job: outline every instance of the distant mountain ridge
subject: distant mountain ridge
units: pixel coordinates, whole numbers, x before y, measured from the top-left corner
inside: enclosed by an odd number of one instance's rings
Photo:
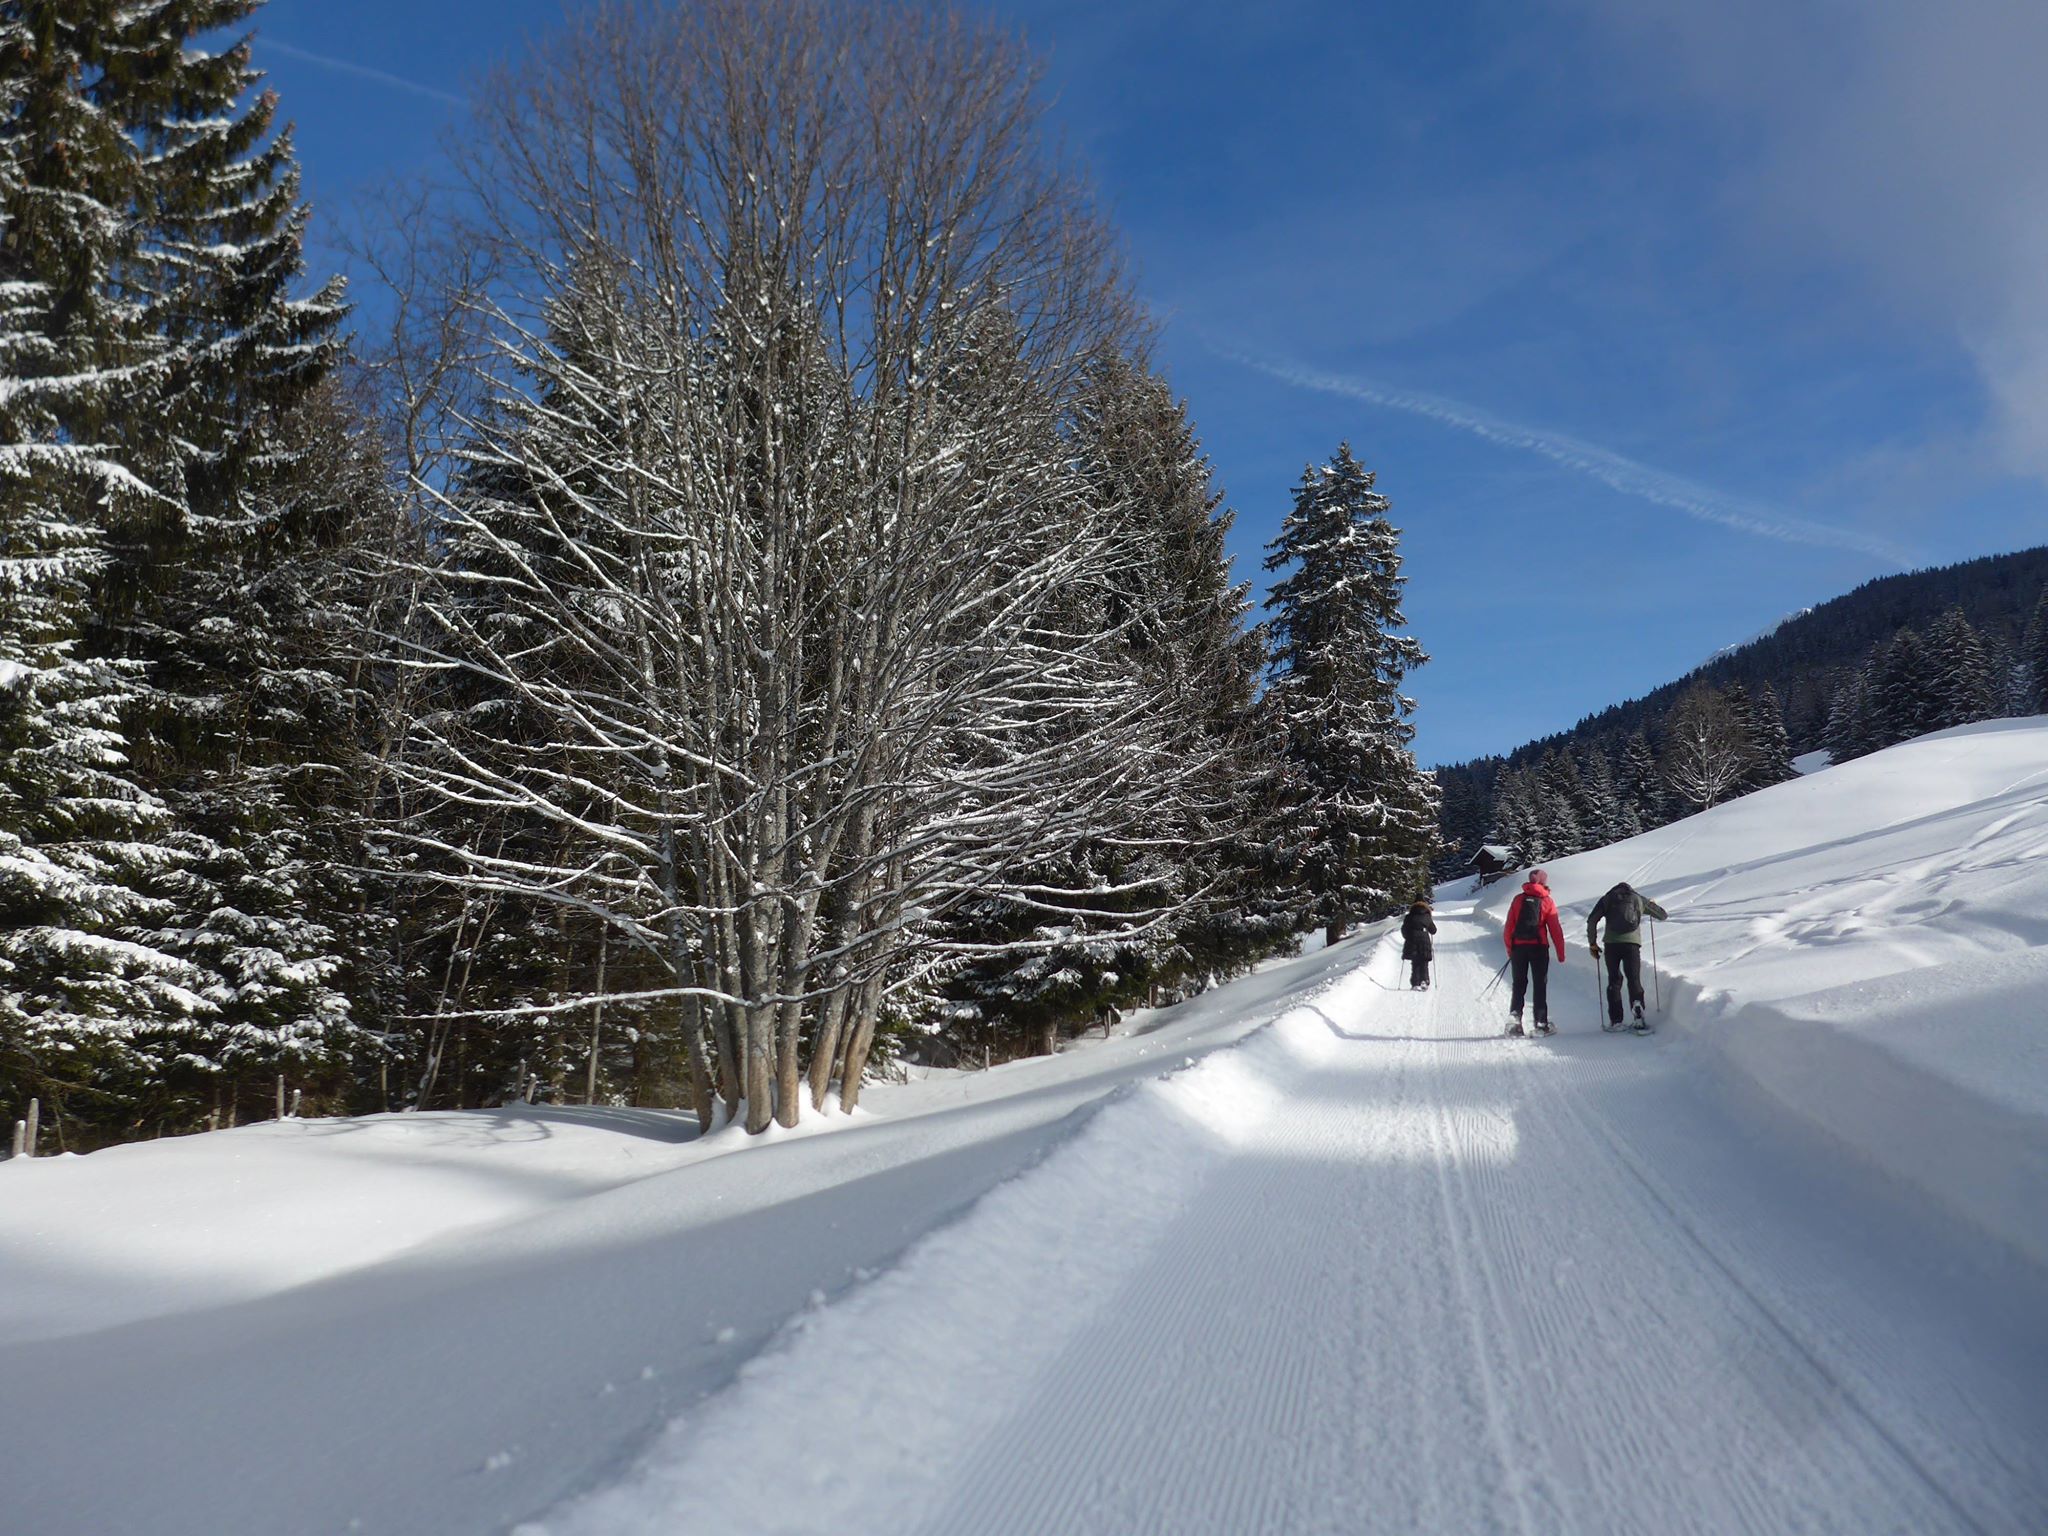
[[[1812,606],[1808,606],[1794,611],[1781,617],[1770,625],[1740,641],[1718,648],[1709,659],[1710,662],[1732,654],[1751,644],[1775,634],[1787,624],[1815,612]]]
[[[1679,696],[1699,683],[1722,689],[1737,683],[1754,695],[1768,685],[1780,703],[1792,754],[1802,754],[1822,748],[1832,700],[1845,677],[1902,628],[1922,630],[1951,609],[1959,608],[1983,640],[2002,674],[2015,667],[2025,627],[2048,582],[2048,545],[1870,580],[1847,593],[1793,614],[1751,639],[1717,652],[1700,666],[1655,690],[1587,716],[1566,730],[1525,743],[1500,756],[1486,756],[1435,770],[1443,792],[1442,828],[1449,847],[1438,872],[1452,873],[1491,832],[1493,786],[1502,772],[1531,765],[1558,747],[1577,753],[1596,748],[1613,757],[1637,730],[1655,733]]]

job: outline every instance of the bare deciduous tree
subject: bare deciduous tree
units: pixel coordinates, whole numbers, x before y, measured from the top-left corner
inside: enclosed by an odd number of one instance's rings
[[[1665,775],[1672,788],[1685,800],[1701,810],[1713,807],[1741,784],[1751,763],[1752,745],[1742,723],[1725,695],[1710,686],[1698,685],[1685,694],[1674,707],[1666,725]]]
[[[1085,841],[1141,836],[1205,766],[1182,751],[1167,689],[1119,657],[1119,574],[1140,558],[1120,518],[1088,496],[1069,425],[1092,361],[1143,339],[1111,239],[1075,177],[1044,150],[1030,69],[1012,43],[990,29],[913,10],[705,0],[687,6],[602,8],[536,63],[495,83],[471,156],[459,239],[489,256],[464,271],[456,364],[424,359],[399,382],[424,396],[401,412],[431,440],[407,448],[421,507],[420,620],[392,637],[398,656],[430,683],[391,771],[453,814],[403,831],[468,890],[572,908],[664,978],[640,998],[673,1003],[700,1119],[743,1112],[750,1131],[797,1121],[801,1097],[854,1107],[883,1001],[964,945],[937,922],[962,901],[994,895],[1051,913],[1101,909],[1106,892],[1025,880]],[[1116,903],[1123,923],[1141,930],[1186,896],[1153,881]],[[491,841],[465,829],[511,821],[519,834]]]

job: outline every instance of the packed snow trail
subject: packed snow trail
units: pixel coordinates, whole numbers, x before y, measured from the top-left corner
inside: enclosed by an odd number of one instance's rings
[[[784,1533],[894,1529],[955,1533],[1651,1532],[2030,1533],[2048,1529],[2048,1318],[2040,1269],[1968,1232],[1738,1092],[1700,1078],[1706,1059],[1681,1037],[1602,1034],[1584,950],[1552,974],[1557,1037],[1503,1040],[1503,991],[1477,1001],[1499,952],[1490,916],[1441,910],[1437,988],[1398,992],[1392,945],[1357,940],[1358,966],[1258,1036],[1136,1094],[880,1278],[816,1313],[658,1440],[621,1481],[520,1530],[552,1536],[613,1536],[718,1528]]]

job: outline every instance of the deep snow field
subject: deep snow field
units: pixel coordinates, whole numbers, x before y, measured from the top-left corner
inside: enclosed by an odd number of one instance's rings
[[[1037,1060],[869,1089],[864,1113],[753,1142],[653,1110],[551,1108],[283,1122],[0,1169],[0,1529],[57,1533],[413,1532],[632,1535],[717,1529],[771,1532],[1956,1531],[2048,1531],[2048,720],[1998,722],[1921,739],[1551,867],[1571,954],[1552,974],[1555,1038],[1502,1040],[1503,990],[1483,997],[1511,884],[1441,891],[1438,986],[1406,993],[1384,925]],[[1583,913],[1624,877],[1672,911],[1657,933],[1664,1012],[1650,1038],[1600,1032]]]

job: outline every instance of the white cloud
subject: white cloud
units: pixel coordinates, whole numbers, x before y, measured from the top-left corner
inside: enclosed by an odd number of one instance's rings
[[[1355,376],[1322,372],[1283,361],[1257,357],[1205,340],[1216,354],[1289,384],[1427,418],[1503,446],[1529,451],[1626,494],[1703,521],[1778,541],[1858,551],[1908,569],[1920,562],[1912,552],[1888,540],[1853,529],[1793,516],[1767,505],[1717,490],[1563,433],[1504,420],[1466,404],[1435,395],[1394,388]]]
[[[2048,480],[2048,87],[2048,3],[2034,0],[1632,0],[1567,0],[1593,12],[1647,76],[1635,82],[1646,100],[1679,94],[1705,106],[1727,137],[1727,210],[1742,235],[1860,278],[1871,296],[1914,324],[1941,329],[1963,346],[1984,380],[1995,441],[2009,468]]]

